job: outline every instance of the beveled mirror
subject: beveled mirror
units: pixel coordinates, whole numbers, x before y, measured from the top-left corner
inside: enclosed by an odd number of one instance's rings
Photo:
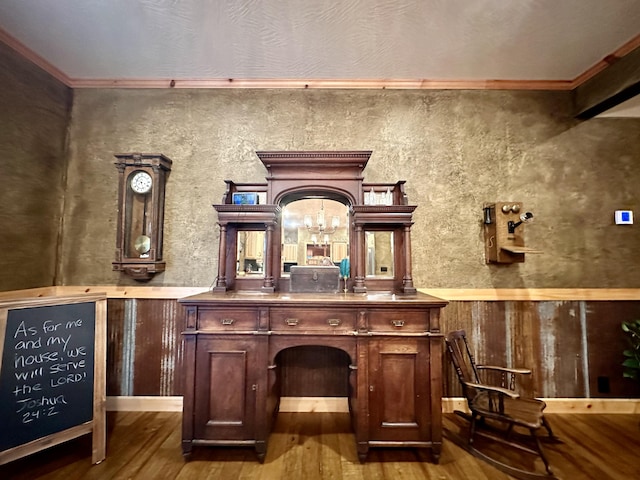
[[[394,238],[393,231],[365,231],[365,245],[366,251],[365,274],[367,277],[394,278]]]
[[[282,232],[281,271],[282,275],[287,275],[292,266],[303,265],[338,265],[342,259],[348,258],[349,247],[349,226],[348,207],[339,201],[321,197],[316,198],[304,198],[290,202],[283,208],[282,219]]]
[[[265,231],[247,231],[241,230],[237,232],[236,255],[236,275],[239,277],[247,276],[264,277],[265,248]]]

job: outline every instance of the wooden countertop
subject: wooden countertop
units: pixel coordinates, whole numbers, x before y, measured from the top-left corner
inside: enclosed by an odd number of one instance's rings
[[[449,301],[419,292],[415,294],[396,294],[384,292],[371,292],[360,294],[350,292],[346,293],[327,294],[321,293],[294,293],[286,292],[266,293],[255,291],[233,291],[220,293],[206,292],[179,299],[180,303],[187,305],[210,304],[222,304],[227,305],[234,304],[249,305],[268,304],[272,306],[290,306],[311,305],[320,306],[329,304],[337,306],[359,305],[369,307],[387,307],[413,305],[423,307],[441,308],[447,305]]]

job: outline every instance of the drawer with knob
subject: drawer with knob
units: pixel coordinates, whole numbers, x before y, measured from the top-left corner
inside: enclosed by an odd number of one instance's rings
[[[258,329],[258,313],[257,309],[238,308],[239,309],[215,309],[198,309],[197,328],[199,330],[228,331],[252,331]]]
[[[402,333],[414,333],[429,331],[428,311],[420,311],[402,310],[398,311],[390,310],[372,310],[368,312],[368,326],[370,331],[380,331]]]
[[[270,316],[270,330],[278,332],[285,332],[295,333],[307,331],[333,333],[343,333],[355,330],[356,320],[356,313],[354,310],[340,309],[315,310],[289,309],[272,309]]]

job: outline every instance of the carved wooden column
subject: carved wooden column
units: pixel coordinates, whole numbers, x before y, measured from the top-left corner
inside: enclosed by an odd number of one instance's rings
[[[417,291],[413,284],[412,274],[411,239],[411,224],[404,226],[404,232],[403,230],[404,240],[403,242],[404,246],[404,253],[405,273],[403,277],[403,293],[416,293]]]
[[[264,264],[264,278],[262,290],[270,293],[275,292],[272,261],[273,259],[273,241],[274,223],[265,223],[266,233],[266,252]]]
[[[366,293],[365,276],[365,260],[364,235],[362,225],[356,223],[355,226],[356,258],[355,267],[355,274],[353,290],[354,293]]]
[[[226,272],[226,248],[227,228],[226,224],[219,223],[220,231],[219,247],[218,264],[218,275],[216,279],[216,284],[212,291],[227,291]]]

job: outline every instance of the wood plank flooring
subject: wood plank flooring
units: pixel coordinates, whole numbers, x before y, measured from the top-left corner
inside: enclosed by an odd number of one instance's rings
[[[461,479],[484,480],[506,480],[512,478],[469,454],[445,438],[440,464],[433,464],[428,450],[410,449],[372,449],[365,464],[359,463],[348,413],[280,413],[270,438],[265,462],[259,464],[252,448],[195,448],[190,461],[185,462],[181,454],[181,414],[161,412],[109,412],[107,460],[92,467],[90,436],[85,436],[0,467],[0,478],[9,480],[160,479],[180,480],[291,479],[312,480],[325,479],[364,480],[456,480]],[[596,479],[601,480],[626,480],[640,478],[640,415],[550,414],[548,418],[561,443],[545,446],[555,475],[564,480]],[[458,425],[455,415],[444,415],[445,430],[453,431]]]

